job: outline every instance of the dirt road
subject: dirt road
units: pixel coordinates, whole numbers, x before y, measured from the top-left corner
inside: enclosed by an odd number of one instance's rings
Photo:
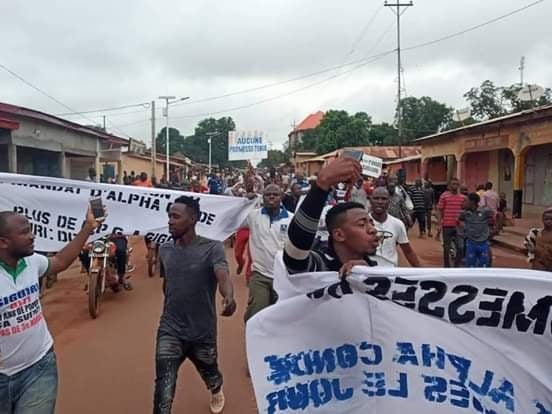
[[[138,243],[135,247],[134,261],[137,267],[132,279],[134,286],[134,291],[105,295],[99,318],[91,321],[87,309],[87,297],[83,290],[83,276],[78,273],[79,267],[75,266],[61,276],[54,288],[48,291],[43,300],[47,321],[54,337],[59,367],[60,383],[57,413],[62,414],[152,413],[155,337],[162,305],[161,282],[159,277],[148,279],[142,244]],[[224,388],[227,399],[226,414],[248,414],[257,413],[251,384],[246,375],[243,315],[247,291],[242,277],[235,277],[236,297],[239,307],[233,318],[220,318],[219,323],[219,347],[221,368],[225,378]],[[173,413],[209,413],[208,402],[209,394],[190,363],[185,363],[180,372]]]
[[[154,356],[155,336],[162,304],[161,285],[160,278],[147,278],[143,246],[141,242],[134,244],[135,249],[134,261],[137,267],[133,277],[134,291],[105,295],[100,316],[97,320],[91,320],[87,311],[87,298],[83,290],[84,279],[76,265],[60,276],[59,282],[47,293],[43,300],[47,321],[55,339],[59,364],[60,386],[57,414],[72,414],[151,413],[154,375]],[[219,322],[219,343],[220,361],[225,380],[225,391],[227,398],[226,414],[254,414],[256,410],[251,384],[246,375],[244,332],[242,318],[247,298],[247,290],[242,277],[233,277],[239,309],[233,318],[221,318]],[[181,369],[173,413],[209,414],[208,403],[209,395],[191,364],[187,363]],[[434,240],[418,239],[414,234],[411,241],[424,266],[441,266],[442,258],[440,244]],[[525,267],[524,257],[496,248],[493,249],[495,266],[508,267]],[[233,273],[235,264],[230,260]]]

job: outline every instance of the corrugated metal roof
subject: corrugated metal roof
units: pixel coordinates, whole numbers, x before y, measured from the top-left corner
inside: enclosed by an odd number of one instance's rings
[[[476,128],[483,126],[499,123],[506,121],[511,120],[532,114],[541,112],[552,109],[552,105],[549,105],[537,108],[523,111],[488,120],[483,121],[473,124],[462,127],[449,130],[441,132],[424,137],[416,139],[415,142],[419,142],[423,141],[437,138]]]
[[[321,111],[309,115],[287,135],[289,136],[293,133],[310,130],[316,128],[320,123],[325,115],[325,113]]]
[[[23,117],[41,121],[75,131],[81,133],[91,135],[114,144],[127,145],[128,141],[127,139],[100,131],[90,127],[85,126],[42,112],[23,107],[0,102],[0,116],[16,121],[15,117]]]

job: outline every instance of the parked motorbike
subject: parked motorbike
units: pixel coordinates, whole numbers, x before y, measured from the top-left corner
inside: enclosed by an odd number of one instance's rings
[[[99,315],[101,298],[106,289],[110,288],[115,292],[119,292],[120,286],[117,274],[116,259],[116,246],[107,236],[90,243],[87,247],[90,260],[90,267],[88,273],[88,307],[90,316],[94,319]],[[127,250],[127,257],[126,272],[130,274],[135,268],[130,263],[132,247]]]

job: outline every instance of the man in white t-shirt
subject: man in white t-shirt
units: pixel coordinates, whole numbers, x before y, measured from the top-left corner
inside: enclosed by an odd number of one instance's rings
[[[53,341],[44,318],[39,298],[39,278],[64,271],[74,262],[91,233],[99,223],[89,210],[84,225],[79,233],[68,245],[51,259],[34,252],[34,236],[29,222],[26,217],[10,211],[2,211],[0,215],[0,414],[53,414],[55,409],[58,378],[55,354],[53,350]]]
[[[273,287],[273,278],[274,259],[278,251],[283,250],[284,244],[287,239],[288,227],[293,217],[292,213],[288,212],[282,204],[282,192],[280,187],[272,183],[264,188],[263,199],[263,208],[252,211],[247,220],[247,226],[250,232],[249,239],[249,245],[252,263],[252,272],[249,284],[249,297],[247,309],[244,318],[246,322],[259,311],[273,304],[278,300]]]
[[[410,245],[405,225],[402,221],[388,214],[388,210],[390,201],[390,196],[388,190],[384,187],[378,187],[373,192],[371,198],[371,204],[372,210],[370,215],[378,232],[380,233],[380,246],[377,250],[375,255],[370,257],[377,262],[379,266],[391,265],[395,267],[398,266],[398,256],[397,245],[400,246],[405,256],[412,267],[420,267],[420,263],[416,254]]]

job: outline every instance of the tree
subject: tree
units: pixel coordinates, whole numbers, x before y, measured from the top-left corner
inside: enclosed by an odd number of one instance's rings
[[[403,135],[403,144],[409,143],[415,139],[436,133],[438,132],[450,122],[452,109],[445,104],[439,102],[427,96],[419,98],[413,97],[408,97],[401,100]]]
[[[371,125],[371,117],[363,111],[350,116],[345,110],[330,110],[326,114],[317,128],[306,133],[303,138],[300,149],[307,150],[313,150],[320,154],[330,152],[338,148],[369,145],[369,132]]]
[[[472,115],[475,120],[493,119],[510,113],[514,113],[540,106],[552,104],[552,91],[549,87],[545,89],[545,94],[537,100],[531,101],[520,101],[518,98],[519,91],[523,88],[520,84],[515,84],[505,87],[495,86],[492,81],[487,80],[482,83],[480,87],[471,88],[464,96],[471,105]]]
[[[262,160],[258,165],[259,168],[269,168],[269,169],[277,167],[282,164],[288,164],[289,158],[285,152],[277,150],[269,150],[267,159]]]
[[[391,146],[398,145],[398,132],[396,128],[391,125],[384,122],[380,124],[373,124],[369,132],[369,141],[370,145],[381,146]]]
[[[503,106],[502,97],[499,88],[495,86],[493,82],[489,80],[485,80],[480,87],[476,87],[472,88],[467,92],[464,95],[471,107],[472,115],[476,120],[491,119],[504,115],[506,112]]]
[[[212,160],[212,164],[217,165],[224,166],[228,165],[228,132],[235,130],[235,124],[231,117],[224,117],[219,119],[209,118],[200,121],[195,129],[194,135],[187,137],[183,143],[183,153],[192,159],[199,162],[206,163],[208,162],[209,147],[208,140],[211,136]]]
[[[179,130],[174,128],[169,127],[169,151],[170,155],[171,155],[177,152],[183,152],[184,141],[184,137],[180,134]],[[161,129],[156,138],[156,153],[166,154],[166,127]]]

